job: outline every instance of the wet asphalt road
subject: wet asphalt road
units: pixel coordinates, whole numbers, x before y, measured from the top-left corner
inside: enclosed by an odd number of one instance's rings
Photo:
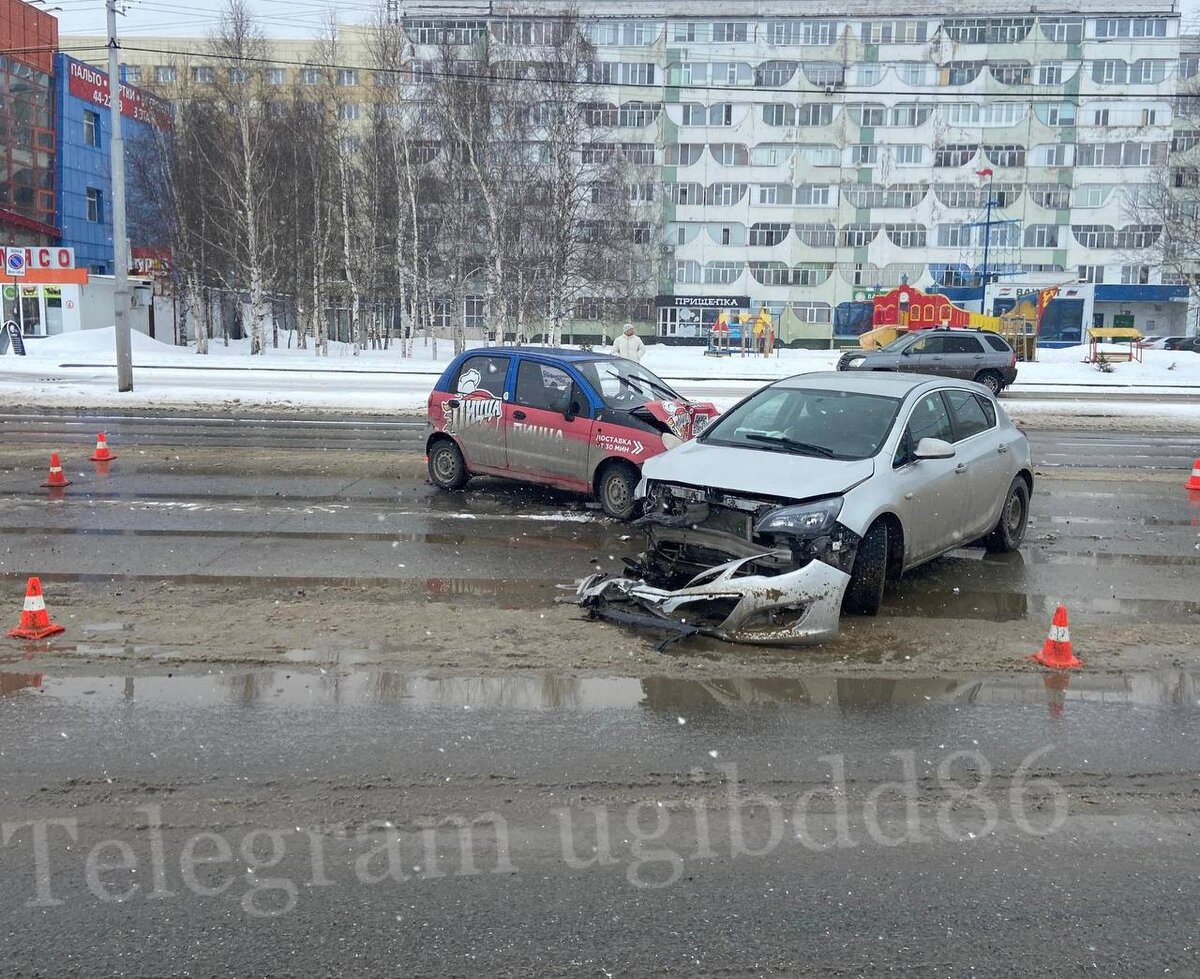
[[[1198,974],[1200,668],[1186,658],[1174,669],[1118,675],[845,678],[816,671],[800,680],[541,675],[424,678],[317,659],[288,668],[208,670],[106,660],[102,640],[89,661],[71,665],[13,653],[0,671],[1,971],[4,975],[882,975]],[[457,498],[437,494],[416,477],[301,472],[230,474],[231,450],[277,449],[329,454],[419,452],[419,427],[396,421],[341,419],[337,423],[64,417],[3,419],[32,444],[70,446],[66,499],[49,502],[24,463],[0,473],[0,580],[12,585],[35,567],[48,582],[166,581],[195,586],[237,583],[384,583],[403,598],[538,610],[579,574],[617,560],[632,544],[577,497],[486,480]],[[936,619],[1045,622],[1058,599],[1090,623],[1200,622],[1200,509],[1180,489],[1193,448],[1185,437],[1033,433],[1039,472],[1029,546],[1002,561],[962,550],[905,579],[884,610]],[[103,475],[79,451],[104,427],[120,459]],[[33,824],[49,833],[39,867]],[[480,819],[464,837],[454,818]]]
[[[201,412],[195,414],[131,412],[93,413],[11,410],[0,412],[0,421],[9,440],[66,447],[94,445],[96,431],[103,430],[114,443],[135,443],[142,446],[167,445],[222,448],[299,448],[422,451],[427,428],[422,417],[350,416],[307,418],[244,412],[238,417]],[[1036,465],[1078,465],[1108,467],[1188,468],[1200,449],[1194,436],[1151,432],[1115,435],[1073,431],[1037,431],[1030,433]]]
[[[1037,676],[971,682],[812,679],[806,683],[530,678],[422,681],[379,673],[323,676],[258,671],[195,677],[77,676],[19,682],[6,673],[0,716],[4,765],[0,969],[5,975],[270,976],[785,975],[1195,975],[1198,969],[1196,899],[1198,676],[1185,673],[1102,681],[1081,677],[1056,694]],[[47,834],[39,868],[31,823],[37,819]],[[461,836],[456,818],[476,822]]]

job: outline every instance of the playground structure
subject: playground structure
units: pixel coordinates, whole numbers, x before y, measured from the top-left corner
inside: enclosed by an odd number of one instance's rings
[[[705,356],[731,356],[735,353],[745,356],[765,356],[778,355],[776,332],[770,311],[764,305],[752,320],[749,310],[741,309],[736,316],[736,324],[731,321],[731,310],[722,310],[709,333]]]
[[[1038,328],[1043,312],[1058,290],[1054,287],[1042,290],[1019,303],[1011,310],[1000,316],[991,316],[973,312],[954,305],[946,296],[926,293],[905,283],[895,289],[873,298],[872,329],[860,335],[858,344],[865,349],[877,349],[892,342],[903,333],[918,330],[940,328],[969,328],[986,330],[1002,335],[1016,351],[1019,359],[1025,361],[1036,361]]]

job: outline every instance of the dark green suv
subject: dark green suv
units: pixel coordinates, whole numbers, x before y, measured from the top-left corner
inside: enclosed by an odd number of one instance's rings
[[[1003,336],[987,331],[964,328],[938,328],[914,331],[901,336],[887,346],[878,350],[851,350],[842,355],[837,366],[837,370],[898,371],[943,376],[975,381],[996,394],[1014,382],[1017,376],[1017,354]]]

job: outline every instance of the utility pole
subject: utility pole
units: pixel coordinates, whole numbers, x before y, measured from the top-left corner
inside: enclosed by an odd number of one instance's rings
[[[108,39],[108,74],[111,128],[110,145],[110,162],[113,232],[114,276],[114,315],[117,385],[119,393],[133,391],[131,344],[128,316],[130,305],[127,273],[129,262],[126,222],[125,179],[122,127],[118,45],[116,28],[117,0],[106,0]]]

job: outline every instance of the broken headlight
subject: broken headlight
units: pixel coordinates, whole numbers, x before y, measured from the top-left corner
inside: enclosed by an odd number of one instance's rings
[[[812,538],[827,535],[832,531],[843,505],[843,497],[835,497],[810,503],[788,506],[770,511],[757,522],[754,529],[757,534],[786,535],[801,538]]]

